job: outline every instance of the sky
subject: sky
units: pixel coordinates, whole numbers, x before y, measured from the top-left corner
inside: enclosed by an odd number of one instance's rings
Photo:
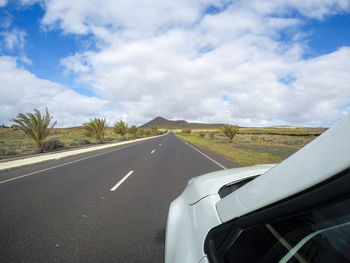
[[[191,122],[224,123],[253,126],[291,125],[295,126],[328,127],[345,117],[350,112],[350,0],[276,0],[272,1],[186,0],[73,0],[0,0],[0,124],[11,125],[11,120],[21,112],[31,112],[35,109],[44,110],[46,106],[59,127],[67,127],[79,125],[93,118],[106,118],[110,125],[121,119],[131,124],[142,124],[158,116],[170,119],[184,119]]]

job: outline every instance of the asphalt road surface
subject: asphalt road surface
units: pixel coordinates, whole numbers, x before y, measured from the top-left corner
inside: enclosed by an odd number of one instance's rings
[[[166,220],[170,202],[182,192],[190,178],[209,172],[238,166],[236,164],[214,154],[197,147],[195,149],[172,134],[163,136],[102,151],[97,151],[81,155],[10,170],[5,172],[0,172],[0,262],[163,262]]]

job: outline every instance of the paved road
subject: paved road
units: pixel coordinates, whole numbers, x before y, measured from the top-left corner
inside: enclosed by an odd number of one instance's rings
[[[219,156],[200,149],[207,157],[203,155],[173,135],[170,134],[146,141],[115,148],[16,169],[0,173],[0,262],[159,262],[163,262],[165,227],[169,203],[181,193],[190,178],[208,172],[223,169],[213,160],[228,168],[238,166]],[[117,183],[131,173],[117,188]],[[15,180],[3,182],[9,179]]]

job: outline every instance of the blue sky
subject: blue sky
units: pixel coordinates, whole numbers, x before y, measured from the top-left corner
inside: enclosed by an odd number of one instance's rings
[[[237,123],[241,125],[256,126],[284,124],[314,126],[328,126],[347,115],[350,103],[350,92],[348,64],[350,51],[350,1],[307,1],[297,4],[287,1],[248,1],[244,2],[216,1],[200,1],[192,5],[183,0],[178,0],[176,5],[154,1],[146,3],[137,0],[116,2],[104,0],[101,4],[94,0],[77,2],[73,7],[68,1],[1,1],[0,5],[0,61],[6,70],[0,78],[4,84],[2,92],[23,93],[23,99],[13,100],[2,98],[0,102],[4,110],[0,122],[6,123],[19,112],[48,106],[63,126],[76,125],[91,118],[100,116],[109,118],[112,122],[121,119],[138,125],[157,115],[172,119],[185,119],[192,121]],[[15,79],[20,75],[24,78],[20,88]],[[141,13],[131,7],[136,4],[143,8]],[[60,99],[72,96],[72,100],[60,103]]]
[[[13,2],[8,4],[5,8],[0,9],[0,17],[6,18],[12,21],[11,25],[7,30],[15,28],[25,30],[26,34],[26,44],[23,50],[2,50],[2,55],[19,55],[23,51],[31,62],[31,64],[20,62],[19,64],[40,78],[46,79],[63,84],[80,92],[85,95],[94,95],[86,86],[78,83],[74,83],[74,79],[72,75],[64,74],[63,68],[59,64],[61,59],[82,50],[86,50],[93,45],[93,41],[89,40],[89,36],[75,36],[71,34],[63,34],[61,30],[56,29],[52,30],[42,29],[40,22],[45,13],[42,7],[37,3],[33,5],[24,7],[19,6],[17,2]]]
[[[309,51],[306,55],[306,57],[314,57],[330,53],[338,49],[343,46],[350,46],[350,13],[344,14],[331,17],[322,21],[314,20],[309,21],[304,27],[303,29],[310,34],[308,39]]]

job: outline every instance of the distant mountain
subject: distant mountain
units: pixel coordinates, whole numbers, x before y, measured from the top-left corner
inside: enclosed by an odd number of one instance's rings
[[[182,129],[186,128],[195,129],[216,129],[224,125],[222,124],[214,124],[194,123],[188,123],[187,121],[183,120],[168,120],[162,117],[156,117],[156,118],[140,126],[140,128],[150,128],[154,126],[157,126],[158,128],[169,129]]]

